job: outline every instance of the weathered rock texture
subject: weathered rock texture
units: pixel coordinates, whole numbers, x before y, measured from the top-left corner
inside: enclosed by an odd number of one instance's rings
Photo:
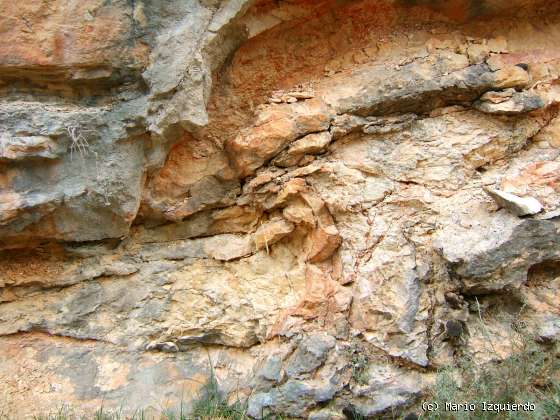
[[[560,340],[560,8],[557,3],[526,0],[419,0],[295,1],[250,0],[22,1],[0,0],[0,343],[0,412],[21,418],[69,404],[86,413],[102,406],[156,411],[191,402],[212,367],[224,392],[247,401],[248,414],[258,419],[269,412],[312,419],[341,418],[349,404],[361,415],[373,416],[413,404],[434,379],[434,369],[451,362],[459,346],[481,361],[509,353],[508,324],[496,315],[481,329],[479,308],[498,314],[523,309],[521,317],[547,342]],[[357,357],[367,361],[356,378]]]

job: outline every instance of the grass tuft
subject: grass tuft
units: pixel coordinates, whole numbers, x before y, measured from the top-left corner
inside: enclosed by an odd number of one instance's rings
[[[246,415],[246,407],[241,402],[237,401],[233,405],[229,405],[224,395],[219,389],[219,385],[215,376],[213,369],[211,368],[207,382],[202,388],[197,399],[193,402],[191,418],[195,419],[225,419],[240,420],[249,419]]]
[[[515,327],[517,323],[513,323],[512,335],[513,350],[512,355],[506,359],[481,365],[467,355],[461,357],[454,366],[440,370],[434,387],[426,401],[435,402],[440,406],[438,412],[425,412],[423,418],[429,419],[518,419],[560,419],[560,345],[556,344],[545,348],[535,340],[536,339],[523,328]],[[497,414],[491,411],[482,411],[483,402],[489,403],[516,404],[532,403],[536,406],[534,411],[508,411]],[[476,411],[445,412],[444,408],[446,403],[463,403],[466,402],[476,404]]]
[[[215,376],[213,369],[211,369],[208,379],[201,389],[198,396],[193,402],[191,411],[187,412],[182,403],[178,413],[169,410],[163,411],[160,415],[155,417],[146,415],[144,411],[139,410],[132,414],[123,414],[122,410],[112,411],[107,410],[102,407],[90,416],[82,416],[75,413],[70,407],[65,405],[61,407],[55,412],[44,415],[34,416],[32,420],[246,420],[250,419],[246,415],[245,405],[238,401],[231,405],[227,401],[225,395],[220,391],[218,382]]]

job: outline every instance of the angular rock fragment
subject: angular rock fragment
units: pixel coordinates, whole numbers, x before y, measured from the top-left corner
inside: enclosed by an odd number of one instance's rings
[[[218,235],[216,236],[210,237],[204,246],[205,252],[209,254],[212,258],[223,261],[229,261],[246,256],[252,253],[254,249],[251,236],[249,235]]]
[[[508,66],[504,66],[498,70],[494,73],[495,79],[495,87],[503,89],[508,88],[521,88],[525,87],[529,84],[530,80],[530,76],[526,70],[522,66],[514,65],[510,65]]]
[[[324,103],[316,99],[303,102],[283,105],[273,105],[264,111],[260,113],[254,126],[244,131],[226,145],[228,151],[233,160],[241,178],[252,174],[267,161],[276,155],[292,141],[307,134],[326,130],[329,126],[332,113]]]
[[[294,229],[294,225],[291,223],[283,219],[275,219],[277,220],[272,220],[260,226],[253,236],[254,244],[257,250],[265,249],[268,251],[270,246],[291,233]]]
[[[315,154],[323,152],[331,141],[332,137],[331,132],[325,131],[323,132],[310,134],[299,139],[292,143],[288,149],[276,157],[272,162],[275,165],[282,167],[294,166],[301,163],[302,160],[306,154]]]
[[[334,253],[341,243],[341,238],[338,230],[334,224],[330,225],[324,226],[319,225],[312,233],[309,240],[310,246],[307,257],[308,261],[315,263],[323,261],[330,257]]]
[[[325,131],[320,133],[310,134],[292,143],[289,148],[287,152],[290,155],[302,155],[307,153],[312,154],[319,153],[323,151],[330,142],[332,138],[329,132]]]
[[[303,224],[314,227],[315,223],[313,212],[310,207],[309,207],[301,201],[297,200],[289,205],[283,209],[283,216],[289,221],[295,224]]]
[[[539,201],[531,197],[519,197],[513,194],[490,188],[483,189],[495,200],[499,207],[504,208],[518,216],[534,215],[542,211],[543,208]]]
[[[304,178],[295,177],[291,179],[286,182],[281,190],[278,194],[274,202],[274,206],[282,206],[287,204],[289,200],[293,199],[301,193],[307,190],[306,182]]]
[[[528,92],[507,92],[503,95],[493,92],[484,94],[479,100],[474,103],[475,108],[483,112],[491,114],[509,115],[522,114],[537,110],[544,107],[545,103],[539,94]],[[507,95],[511,95],[508,99]]]
[[[536,216],[535,218],[541,220],[546,220],[558,218],[560,217],[560,209],[557,209],[552,211],[546,212]]]
[[[556,219],[544,220],[522,219],[502,210],[485,219],[481,220],[472,228],[466,229],[459,226],[448,225],[437,234],[434,244],[448,263],[451,274],[460,280],[463,292],[467,294],[487,293],[518,288],[526,281],[529,268],[535,264],[548,260],[560,259],[560,239],[558,235],[560,224]]]
[[[395,407],[404,406],[415,400],[421,393],[425,386],[422,382],[419,375],[412,371],[407,371],[388,365],[375,365],[368,368],[368,383],[364,386],[354,386],[351,391],[356,397],[360,397],[356,406],[356,410],[359,415],[369,417],[373,417],[382,413],[390,407]]]
[[[303,374],[310,373],[319,367],[326,359],[330,350],[334,348],[336,341],[333,336],[323,333],[314,333],[304,338],[296,351],[288,361],[286,368],[286,373],[291,377],[298,377]]]

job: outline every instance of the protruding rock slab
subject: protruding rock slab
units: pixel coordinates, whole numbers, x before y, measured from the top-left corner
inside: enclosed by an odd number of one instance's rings
[[[518,216],[534,215],[542,211],[543,208],[539,201],[532,197],[520,197],[510,193],[490,188],[483,189],[492,197],[501,208],[504,208]]]
[[[289,234],[294,230],[294,225],[291,223],[283,219],[276,219],[264,224],[258,228],[254,235],[254,242],[256,249],[269,249],[268,247],[277,242]]]
[[[545,220],[521,219],[503,210],[485,220],[480,220],[473,228],[467,229],[451,224],[438,233],[434,244],[449,264],[451,273],[461,280],[463,291],[468,294],[487,293],[517,288],[527,280],[527,273],[530,267],[542,261],[560,259],[560,223],[557,219]]]

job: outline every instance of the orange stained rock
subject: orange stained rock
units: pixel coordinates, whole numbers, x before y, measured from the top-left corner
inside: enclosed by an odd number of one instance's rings
[[[226,149],[234,163],[241,178],[251,175],[262,165],[277,154],[287,145],[294,140],[306,134],[325,130],[329,126],[332,113],[322,101],[316,99],[312,99],[307,101],[290,104],[274,105],[268,107],[259,114],[254,125],[244,130],[232,140],[226,144]]]
[[[502,188],[505,190],[514,190],[531,188],[533,186],[547,185],[560,192],[560,162],[552,161],[539,161],[528,165],[516,176],[508,177],[502,181]]]
[[[61,0],[43,1],[15,2],[11,0],[0,0],[0,33],[3,41],[0,47],[0,66],[30,67],[41,66],[76,66],[83,67],[108,65],[112,67],[122,67],[131,63],[138,68],[145,64],[148,52],[140,42],[131,42],[133,21],[130,19],[128,7],[118,6],[98,0],[88,0],[70,3]]]

